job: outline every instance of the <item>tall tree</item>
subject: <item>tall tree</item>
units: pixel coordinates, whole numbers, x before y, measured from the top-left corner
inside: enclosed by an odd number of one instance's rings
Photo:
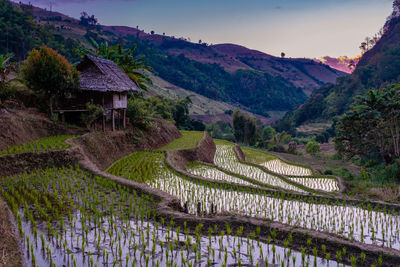
[[[400,84],[389,86],[381,90],[371,90],[364,95],[357,98],[350,111],[345,114],[337,126],[337,136],[335,140],[335,145],[339,152],[349,157],[357,155],[366,158],[374,157],[383,158],[388,164],[395,158],[400,158]]]
[[[72,92],[79,88],[79,74],[77,70],[69,64],[65,57],[59,54],[55,50],[43,45],[39,50],[35,49],[30,52],[22,72],[28,86],[41,95],[48,99],[50,115],[53,115],[53,103],[68,93]]]
[[[232,118],[233,131],[236,142],[243,143],[251,145],[255,145],[258,139],[259,135],[257,123],[255,118],[252,116],[247,115],[241,112],[237,109],[235,109]]]

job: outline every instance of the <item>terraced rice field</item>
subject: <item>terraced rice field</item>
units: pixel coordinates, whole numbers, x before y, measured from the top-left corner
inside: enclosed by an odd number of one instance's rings
[[[186,226],[175,226],[174,221],[154,220],[154,208],[152,199],[144,195],[139,195],[136,191],[117,184],[107,179],[92,175],[75,166],[67,168],[52,168],[18,176],[1,179],[0,192],[11,208],[16,218],[19,232],[23,239],[23,246],[29,266],[193,266],[227,266],[231,264],[279,264],[283,266],[293,266],[315,264],[322,266],[334,265],[338,262],[332,259],[328,252],[323,257],[307,254],[305,249],[298,251],[291,249],[293,238],[285,239],[285,247],[275,245],[276,232],[271,232],[265,242],[259,240],[260,234],[255,232],[249,237],[243,236],[243,227],[234,234],[227,223],[222,229],[216,225],[208,228],[208,235],[200,234],[204,225],[198,224],[192,233]]]
[[[309,188],[316,190],[320,190],[326,192],[335,192],[339,191],[338,183],[336,179],[327,177],[326,178],[320,177],[288,177],[291,181],[295,182]]]
[[[6,149],[0,150],[0,156],[3,156],[13,154],[17,154],[33,152],[45,152],[57,150],[61,150],[65,149],[69,147],[69,145],[65,143],[65,140],[75,137],[74,135],[62,135],[58,136],[53,136],[44,138],[24,144],[12,146]]]
[[[291,176],[310,176],[312,175],[312,171],[310,169],[294,165],[291,165],[281,161],[282,160],[276,159],[275,160],[271,160],[264,163],[262,165],[267,168],[267,169],[276,173]]]
[[[195,148],[203,137],[205,133],[204,132],[188,131],[181,131],[182,136],[159,149],[161,151],[165,151],[169,150],[171,151],[178,150]]]
[[[338,247],[335,255],[327,252],[325,244],[312,245],[312,240],[308,238],[305,246],[298,251],[292,248],[295,241],[290,233],[279,247],[276,230],[261,234],[259,229],[244,236],[242,226],[234,233],[229,224],[209,226],[206,230],[201,223],[194,227],[183,226],[156,216],[157,201],[133,188],[121,185],[108,179],[91,174],[77,166],[60,168],[49,168],[0,179],[0,194],[6,201],[15,216],[19,233],[22,238],[24,252],[29,266],[89,266],[261,266],[347,266],[342,263],[346,255],[346,247]],[[250,164],[241,163],[237,158],[231,143],[218,141],[215,162],[218,167],[197,163],[189,163],[187,171],[210,180],[194,179],[172,169],[166,165],[163,151],[146,151],[136,152],[117,161],[108,168],[107,172],[160,190],[178,198],[185,212],[200,218],[218,215],[251,217],[266,221],[276,222],[299,228],[327,233],[347,240],[400,250],[400,212],[392,209],[373,207],[369,204],[350,204],[345,201],[311,197],[305,194],[293,194],[288,191],[304,193],[303,189]],[[328,177],[288,176],[291,180],[306,187],[328,191],[337,190],[335,181]],[[170,149],[180,146],[191,147],[202,138],[201,133],[196,133],[197,142],[188,134]],[[347,255],[351,260],[351,266],[364,266],[366,254],[362,252],[355,255]],[[264,190],[260,183],[288,190],[284,193],[278,191]],[[385,264],[383,256],[376,258],[375,267]],[[62,143],[63,138],[57,137],[53,143]],[[52,146],[59,150],[62,146]]]
[[[217,148],[216,153],[214,159],[214,163],[219,167],[226,170],[240,175],[245,176],[264,184],[271,186],[293,191],[297,192],[301,192],[305,193],[306,191],[294,185],[288,183],[283,180],[277,176],[268,173],[257,167],[250,165],[241,163],[237,158],[234,149],[233,144],[224,142],[223,144],[217,142]]]
[[[195,175],[213,180],[241,185],[259,187],[259,186],[253,183],[247,181],[241,178],[231,175],[228,174],[214,167],[213,167],[203,164],[195,162],[196,163],[191,163],[187,165],[187,169],[189,173]]]
[[[115,164],[108,170],[113,174],[129,173],[129,169],[140,168],[140,166],[154,166],[158,171],[152,173],[151,177],[144,179],[146,184],[152,187],[168,193],[180,199],[182,206],[186,208],[189,213],[201,216],[206,214],[226,212],[276,221],[294,226],[321,231],[337,235],[350,240],[356,240],[364,243],[400,249],[400,233],[399,229],[400,219],[398,212],[386,210],[373,209],[369,206],[360,205],[356,206],[348,205],[344,202],[319,201],[309,198],[283,199],[279,193],[271,196],[263,191],[247,189],[243,189],[233,185],[224,185],[189,179],[171,170],[165,165],[162,153],[147,152],[140,157],[146,157],[146,163],[139,166],[123,165],[130,160],[124,159]],[[139,156],[134,153],[130,157],[134,158]],[[151,174],[143,169],[142,173]],[[116,168],[120,172],[112,172]]]
[[[339,191],[338,181],[332,177],[324,177],[323,175],[319,176],[313,173],[311,169],[306,167],[287,163],[279,159],[272,155],[254,149],[244,148],[242,150],[245,156],[247,161],[264,167],[271,172],[279,174],[284,175],[290,180],[296,183],[304,186],[311,189],[316,190],[327,192],[335,192]]]

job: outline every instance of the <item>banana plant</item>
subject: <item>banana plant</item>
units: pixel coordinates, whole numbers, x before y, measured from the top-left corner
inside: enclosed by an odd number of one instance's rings
[[[12,57],[13,59],[13,54],[0,54],[0,83],[1,83],[5,82],[8,75],[11,71],[13,69],[14,65],[11,61]]]

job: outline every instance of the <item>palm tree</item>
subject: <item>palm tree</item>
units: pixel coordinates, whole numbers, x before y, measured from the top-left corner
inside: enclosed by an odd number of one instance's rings
[[[87,54],[106,59],[110,60],[117,64],[129,77],[138,87],[148,92],[147,84],[151,82],[150,78],[144,74],[144,70],[152,71],[153,70],[150,66],[146,65],[144,58],[139,58],[134,55],[136,50],[136,45],[135,45],[128,49],[123,48],[121,44],[111,46],[106,42],[98,43],[91,37],[91,41],[96,50],[94,52],[84,48],[75,51],[83,57]]]
[[[367,43],[366,42],[362,42],[359,48],[361,49],[363,54],[368,50],[367,45]]]
[[[370,48],[370,44],[371,38],[370,37],[366,37],[365,40],[366,46],[368,51]]]

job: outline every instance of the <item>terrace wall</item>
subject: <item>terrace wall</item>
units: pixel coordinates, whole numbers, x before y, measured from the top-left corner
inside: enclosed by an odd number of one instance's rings
[[[80,148],[80,152],[96,165],[99,169],[104,171],[113,163],[123,157],[139,150],[153,150],[161,147],[180,137],[181,134],[174,124],[161,119],[156,121],[155,124],[139,138],[127,132],[115,132],[111,133],[95,132],[90,133],[68,140],[67,143],[78,146]]]
[[[196,147],[192,149],[172,151],[166,151],[166,159],[168,163],[172,165],[179,170],[186,170],[186,163],[191,162],[198,161],[213,164],[215,152],[216,152],[216,146],[211,136],[205,131],[204,137],[199,141],[199,143]]]
[[[152,150],[161,147],[177,138],[181,135],[178,129],[170,122],[162,120],[157,120],[154,126],[144,133],[142,137],[138,138],[127,132],[115,132],[111,133],[95,132],[88,133],[78,137],[65,141],[72,146],[69,149],[57,151],[24,153],[4,156],[0,158],[0,177],[4,177],[24,172],[28,172],[37,169],[44,169],[47,167],[59,167],[77,164],[85,157],[95,164],[100,170],[104,170],[115,161],[135,151],[142,150]],[[64,134],[57,130],[57,134]],[[44,136],[40,135],[39,138]]]
[[[60,167],[78,163],[81,158],[78,148],[72,148],[66,150],[43,152],[34,152],[18,154],[9,155],[0,157],[0,176],[4,177],[24,172],[28,172],[37,169],[44,169],[48,167]]]
[[[35,109],[21,110],[15,110],[2,108],[0,107],[0,150],[4,149],[11,146],[30,142],[41,138],[58,135],[76,134],[78,129],[72,129],[52,121],[45,117],[45,115],[38,113]]]

